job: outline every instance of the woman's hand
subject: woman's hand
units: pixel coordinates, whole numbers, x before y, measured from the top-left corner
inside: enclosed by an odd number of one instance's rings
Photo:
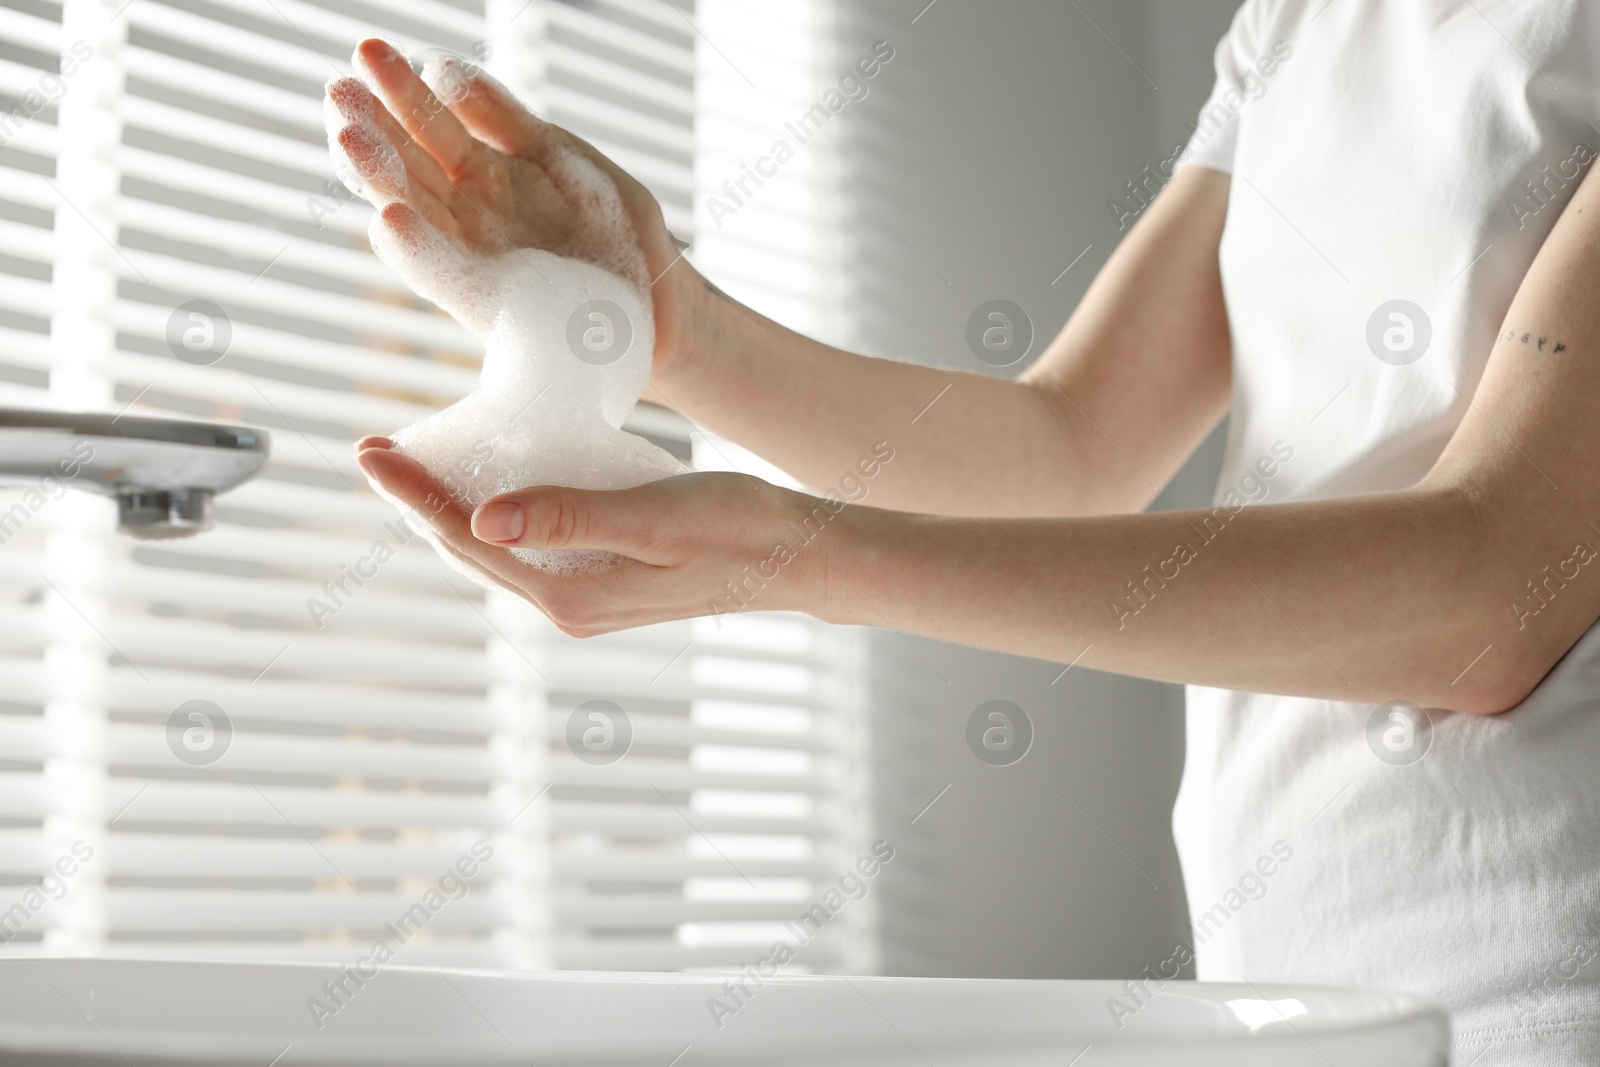
[[[658,202],[645,187],[583,140],[531,114],[500,84],[468,62],[448,58],[430,61],[419,78],[405,56],[383,40],[367,39],[357,47],[356,56],[373,86],[350,76],[329,81],[330,133],[378,202],[385,223],[402,235],[425,227],[469,253],[487,257],[520,248],[535,248],[589,261],[627,277],[629,271],[604,253],[622,241],[637,240],[649,277],[632,280],[652,288],[658,371],[671,371],[687,352],[686,309],[705,289],[667,232]],[[560,164],[563,149],[587,158],[615,183],[627,220],[620,226]]]
[[[533,603],[564,633],[584,637],[657,622],[753,609],[815,611],[825,593],[829,539],[815,545],[802,540],[832,521],[842,503],[805,496],[738,473],[685,474],[623,491],[594,491],[542,486],[504,494],[471,511],[459,504],[415,461],[391,449],[386,438],[370,437],[358,442],[358,462],[369,477],[428,522],[438,542],[458,563]],[[580,574],[554,574],[524,563],[507,550],[512,547],[551,550],[602,550],[625,558]]]

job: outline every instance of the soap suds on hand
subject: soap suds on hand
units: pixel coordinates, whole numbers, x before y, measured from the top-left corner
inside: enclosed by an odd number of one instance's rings
[[[495,495],[540,484],[604,490],[628,488],[684,472],[685,466],[661,448],[621,428],[649,380],[655,335],[647,267],[614,182],[589,159],[552,139],[541,162],[559,190],[584,204],[585,234],[562,254],[512,246],[508,239],[490,253],[473,250],[431,226],[410,204],[405,171],[374,116],[363,107],[329,102],[326,112],[335,167],[342,178],[358,175],[359,193],[379,208],[368,231],[374,250],[414,291],[440,305],[484,342],[485,354],[478,389],[446,409],[390,435],[396,450],[419,462],[456,501],[472,509]],[[616,559],[607,552],[510,549],[525,562],[556,573],[588,570]],[[448,57],[427,64],[423,80],[435,86],[486,76]],[[449,563],[458,562],[435,542]]]

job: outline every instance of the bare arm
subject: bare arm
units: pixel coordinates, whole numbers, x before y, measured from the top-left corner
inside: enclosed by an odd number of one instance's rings
[[[1413,489],[1318,502],[1252,507],[1231,516],[1205,511],[1070,521],[975,521],[849,509],[828,563],[820,614],[837,621],[884,625],[997,648],[1149,677],[1249,690],[1372,702],[1405,699],[1427,706],[1490,714],[1518,704],[1600,616],[1600,424],[1600,180],[1589,177],[1580,188],[1522,282],[1466,416],[1433,470]]]
[[[642,185],[580,139],[531,115],[502,87],[468,65],[432,71],[444,103],[390,45],[369,39],[357,51],[369,84],[342,78],[329,84],[331,134],[339,151],[375,190],[386,226],[431,230],[475,250],[513,244],[573,254],[619,239],[636,239],[651,275],[656,334],[651,396],[771,460],[811,485],[832,485],[881,439],[893,443],[897,461],[874,486],[875,500],[891,507],[960,515],[1081,515],[1141,509],[1221,416],[1229,395],[1229,342],[1216,257],[1230,184],[1225,176],[1194,167],[1180,171],[1118,249],[1062,332],[1020,383],[863,357],[825,346],[785,329],[716,292],[673,247],[656,201]],[[584,153],[616,183],[629,219],[622,229],[552,178],[550,149],[557,144]]]
[[[763,456],[812,486],[830,486],[879,440],[891,442],[897,458],[873,484],[873,501],[887,507],[955,515],[1066,516],[1142,510],[1222,416],[1229,400],[1231,352],[1216,255],[1230,187],[1227,175],[1192,166],[1182,169],[1111,257],[1068,323],[1034,366],[1018,382],[858,356],[791,332],[714,291],[688,269],[674,281],[691,312],[686,351],[658,362],[653,395],[692,419]]]
[[[585,635],[674,618],[760,608],[791,609],[1146,676],[1253,690],[1362,701],[1402,700],[1472,712],[1495,712],[1518,703],[1600,615],[1600,421],[1600,179],[1586,178],[1524,279],[1468,414],[1433,471],[1411,490],[1313,503],[1259,506],[1219,520],[1212,512],[1060,518],[1139,506],[1220,413],[1227,389],[1227,339],[1215,261],[1228,180],[1189,169],[1153,205],[1047,357],[1022,386],[862,359],[809,343],[740,311],[699,319],[703,307],[673,298],[694,273],[665,262],[670,246],[648,193],[612,167],[650,261],[676,280],[657,296],[659,382],[687,412],[822,483],[856,461],[877,434],[854,441],[847,432],[905,404],[907,419],[948,383],[939,432],[909,439],[876,497],[903,509],[1039,517],[974,520],[832,504],[735,476],[689,475],[609,494],[541,486],[503,495],[470,514],[449,500],[415,463],[371,441],[359,460],[390,493],[431,515],[447,552],[538,605],[567,632]],[[572,205],[549,197],[536,158],[541,138],[566,136],[519,111],[517,135],[498,138],[511,155],[465,142],[467,131],[494,142],[511,110],[475,91],[453,104],[467,130],[443,120],[411,131],[423,149],[444,139],[470,150],[444,167],[456,181],[528,190],[527,240],[548,245],[572,219]],[[505,552],[506,546],[606,549],[626,557],[615,566],[577,576],[538,572]],[[402,116],[421,83],[374,42],[374,74]],[[418,193],[418,217],[460,222],[456,190],[441,185],[437,204]],[[428,165],[399,133],[393,144],[423,171]],[[1116,440],[1149,483],[1122,472]],[[1524,333],[1555,339],[1562,348],[1522,345]],[[348,107],[367,106],[358,86],[345,86]]]
[[[968,519],[843,506],[724,475],[690,475],[611,494],[539,486],[495,499],[471,515],[446,506],[434,511],[444,539],[463,559],[539,606],[566,631],[582,636],[672,618],[766,608],[803,610],[832,621],[888,626],[965,643],[1143,676],[1246,690],[1368,702],[1398,700],[1474,713],[1493,713],[1518,704],[1600,615],[1600,359],[1600,185],[1591,173],[1557,224],[1519,288],[1470,410],[1433,470],[1412,489],[1319,502],[1253,506],[1221,520],[1210,511],[1080,518]],[[630,557],[614,568],[577,579],[553,577],[516,564],[501,545],[603,548]],[[369,448],[362,465],[400,498],[422,502],[435,490],[415,463]],[[1545,347],[1520,342],[1525,332],[1552,340]]]

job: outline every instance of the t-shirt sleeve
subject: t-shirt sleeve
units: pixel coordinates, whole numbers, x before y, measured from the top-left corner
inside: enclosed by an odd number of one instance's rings
[[[1249,100],[1259,95],[1277,62],[1271,42],[1266,41],[1272,8],[1278,0],[1245,0],[1234,16],[1229,32],[1217,44],[1214,60],[1216,79],[1212,92],[1200,110],[1194,132],[1179,159],[1178,165],[1196,164],[1227,173],[1232,173],[1242,111]]]

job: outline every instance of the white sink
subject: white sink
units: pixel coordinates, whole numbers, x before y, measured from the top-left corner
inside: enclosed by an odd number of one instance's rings
[[[1447,1025],[1443,1012],[1406,996],[1320,988],[1168,982],[1118,1027],[1107,1000],[1135,1005],[1119,982],[815,977],[775,978],[737,1001],[722,990],[729,976],[666,974],[517,973],[387,967],[335,1003],[322,987],[341,973],[333,966],[154,962],[83,959],[0,960],[0,1060],[8,1064],[247,1064],[251,1067],[346,1064],[691,1067],[704,1064],[825,1065],[832,1067],[1107,1067],[1111,1065],[1225,1065],[1229,1067],[1439,1067],[1446,1063]],[[320,1030],[309,1002],[324,1001]]]

